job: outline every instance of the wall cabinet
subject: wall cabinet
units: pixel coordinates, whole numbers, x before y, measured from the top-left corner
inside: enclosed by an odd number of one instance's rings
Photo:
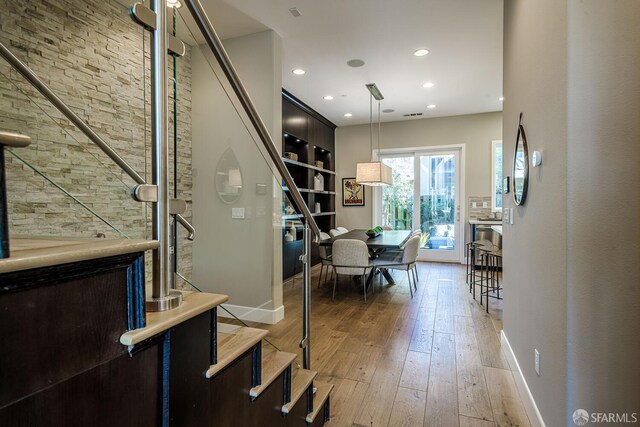
[[[327,232],[335,226],[336,181],[335,176],[335,125],[287,92],[283,90],[283,127],[282,144],[283,160],[303,197],[321,231]],[[298,257],[302,251],[302,225],[299,212],[287,211],[288,200],[285,196],[285,206],[283,240],[283,277],[287,278],[302,272],[302,267]],[[285,240],[285,234],[290,230],[292,225],[296,227],[295,240],[291,242]],[[319,262],[316,250],[312,250],[312,264]],[[322,188],[315,186],[317,175],[323,183]],[[282,183],[286,195],[288,188]],[[319,203],[319,212],[315,209]]]

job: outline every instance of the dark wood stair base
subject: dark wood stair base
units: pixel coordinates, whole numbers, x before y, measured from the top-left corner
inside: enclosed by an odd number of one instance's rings
[[[185,292],[185,303],[178,309],[161,313],[145,313],[144,251],[156,243],[135,242],[131,245],[108,242],[101,248],[94,246],[89,259],[72,251],[87,249],[84,244],[52,242],[48,248],[61,251],[61,259],[34,247],[33,258],[13,259],[0,274],[0,340],[0,425],[34,427],[57,425],[89,425],[93,427],[120,425],[221,426],[321,426],[328,417],[329,397],[323,385],[314,399],[313,383],[316,373],[291,366],[296,355],[267,350],[263,357],[262,341],[268,331],[243,327],[231,334],[217,333],[216,306],[228,298],[223,295]]]

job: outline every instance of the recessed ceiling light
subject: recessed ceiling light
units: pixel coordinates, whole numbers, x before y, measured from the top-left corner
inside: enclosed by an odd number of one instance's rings
[[[430,82],[427,82],[423,84],[423,88],[430,88],[434,87],[434,83]]]
[[[303,75],[305,74],[305,70],[299,68],[297,69],[292,70],[292,73],[296,75]]]
[[[434,104],[431,104],[427,105],[427,107],[428,109],[432,109],[436,108],[436,105]]]
[[[363,60],[359,59],[354,59],[347,61],[347,63],[348,66],[358,68],[356,67],[361,67],[366,64],[365,63]]]
[[[332,100],[335,98],[331,95],[327,95],[322,98],[325,100]]]
[[[384,113],[392,113],[396,110],[392,109],[385,109],[381,111]]]
[[[345,112],[344,117],[352,117],[352,114],[350,113],[346,113]]]
[[[182,6],[180,2],[177,0],[167,0],[167,6],[171,8],[176,8],[176,9],[181,7]]]
[[[431,52],[427,49],[418,49],[412,54],[415,56],[419,57],[424,56],[430,53]]]
[[[500,97],[499,100],[500,101],[504,101],[504,97]]]

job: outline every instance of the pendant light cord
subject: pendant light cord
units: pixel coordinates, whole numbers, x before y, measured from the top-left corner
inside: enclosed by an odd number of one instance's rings
[[[373,96],[374,95],[370,94],[370,144],[371,156],[371,160],[373,160],[373,127],[372,129],[373,123],[373,119],[372,106]]]
[[[378,101],[378,145],[377,160],[380,161],[380,148],[381,130],[381,103],[379,99]]]

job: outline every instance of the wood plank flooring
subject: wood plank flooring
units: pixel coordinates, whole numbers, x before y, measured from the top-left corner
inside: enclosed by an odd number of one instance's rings
[[[420,263],[418,267],[419,279],[417,294],[411,300],[406,274],[400,271],[394,274],[396,286],[381,285],[376,278],[376,293],[368,295],[367,304],[363,302],[362,289],[348,278],[340,279],[335,300],[331,300],[331,283],[318,288],[318,268],[313,268],[311,325],[312,331],[312,369],[318,371],[318,380],[336,385],[331,400],[332,417],[326,426],[365,426],[369,427],[402,426],[464,427],[515,426],[530,426],[507,362],[500,348],[499,332],[502,312],[502,303],[491,299],[489,316],[472,297],[464,280],[464,266],[454,264]],[[284,284],[285,319],[276,325],[250,324],[270,330],[269,340],[283,350],[298,354],[297,362],[303,364],[298,344],[301,334],[301,312],[302,300],[301,279]]]

